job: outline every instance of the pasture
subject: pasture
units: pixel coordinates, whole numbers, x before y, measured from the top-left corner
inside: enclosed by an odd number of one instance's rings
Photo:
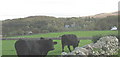
[[[10,38],[19,38],[17,37],[21,38],[19,37],[30,38],[34,38],[47,37],[45,38],[50,37],[58,37],[64,34],[74,34],[78,36],[76,37],[91,37],[97,35],[103,35],[116,34],[119,32],[117,31],[74,31],[70,32],[65,32],[51,33],[41,34],[29,35],[21,36],[7,37]],[[14,43],[17,41],[15,40],[3,40],[2,43],[2,55],[16,55],[16,50],[15,52]],[[62,53],[61,48],[61,40],[53,40],[58,42],[58,44],[54,46],[55,48],[55,50],[49,52],[48,55],[61,55],[61,51]],[[80,40],[79,47],[83,46],[87,44],[92,43],[92,41],[90,40]],[[68,52],[68,50],[66,46],[65,48],[65,52]]]

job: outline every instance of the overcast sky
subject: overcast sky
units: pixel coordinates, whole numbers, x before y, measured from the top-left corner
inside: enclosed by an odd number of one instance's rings
[[[120,0],[0,0],[0,20],[10,19],[17,18],[21,18],[29,16],[42,15],[52,16],[59,17],[70,17],[85,16],[97,14],[101,13],[105,13],[118,11],[118,1],[120,1]]]

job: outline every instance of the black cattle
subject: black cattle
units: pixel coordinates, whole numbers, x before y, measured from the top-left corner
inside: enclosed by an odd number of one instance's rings
[[[62,48],[62,52],[64,52],[64,46],[66,46],[67,45],[70,52],[71,52],[70,46],[73,46],[74,50],[76,46],[77,47],[79,45],[79,41],[76,35],[70,34],[65,34],[67,35],[62,35],[61,38]]]
[[[17,41],[16,40],[15,47],[18,57],[45,57],[50,50],[54,50],[54,44],[57,44],[57,42],[52,42],[54,41],[50,39],[46,39],[42,38],[38,40],[23,40],[21,39]]]

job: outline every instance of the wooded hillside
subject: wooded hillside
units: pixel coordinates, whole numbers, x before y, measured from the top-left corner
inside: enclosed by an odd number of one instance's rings
[[[7,19],[9,20],[3,20],[2,23],[2,30],[3,36],[9,36],[24,35],[33,34],[44,33],[55,32],[70,31],[76,31],[91,30],[108,30],[112,29],[110,28],[114,26],[118,27],[118,16],[116,15],[112,16],[109,16],[102,18],[86,17],[77,17],[63,18],[59,18],[48,16],[30,16],[25,18],[11,19],[13,20]]]

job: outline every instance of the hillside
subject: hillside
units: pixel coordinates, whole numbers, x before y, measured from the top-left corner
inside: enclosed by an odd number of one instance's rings
[[[118,19],[117,12],[113,12],[115,13],[106,13],[94,15],[94,17],[95,17],[97,18],[83,17],[76,17],[62,18],[58,18],[50,16],[31,16],[23,18],[12,19],[4,20],[2,22],[2,26],[3,36],[9,36],[24,35],[33,34],[44,33],[55,32],[70,31],[83,31],[88,30],[86,31],[90,30],[88,31],[93,30],[109,30],[112,28],[110,27],[117,26],[118,28]]]

